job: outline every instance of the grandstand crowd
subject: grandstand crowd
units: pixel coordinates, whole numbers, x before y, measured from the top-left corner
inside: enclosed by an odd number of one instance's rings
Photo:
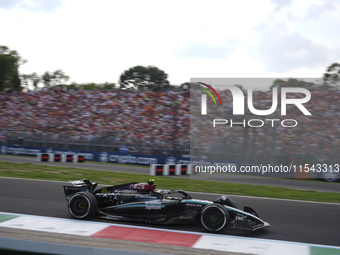
[[[105,144],[109,144],[132,146],[140,145],[162,149],[181,149],[189,147],[189,105],[189,92],[185,90],[180,90],[162,92],[117,90],[111,91],[41,92],[17,93],[0,93],[0,132],[2,137],[22,137],[26,139],[37,139],[53,141]]]
[[[279,89],[278,98],[278,103],[276,111],[272,114],[267,116],[257,116],[252,114],[247,108],[247,92],[244,90],[245,100],[245,116],[232,116],[232,95],[229,90],[219,92],[224,106],[215,106],[213,101],[208,99],[207,115],[201,115],[201,110],[200,103],[193,104],[200,101],[201,92],[197,90],[191,90],[192,103],[191,112],[191,141],[193,148],[201,144],[200,148],[211,153],[217,153],[222,150],[237,151],[240,155],[246,151],[248,160],[252,158],[253,163],[258,158],[266,159],[270,157],[274,158],[283,155],[296,155],[322,158],[337,158],[340,151],[340,90],[329,91],[325,90],[310,90],[311,94],[311,100],[307,103],[303,104],[312,115],[307,117],[294,105],[287,105],[287,112],[285,116],[281,115],[281,94]],[[272,93],[267,91],[262,91],[258,90],[253,92],[253,100],[255,109],[264,110],[271,108],[272,104]],[[261,119],[265,124],[260,128],[252,128],[247,125],[247,121],[251,119]],[[285,127],[281,125],[281,121],[286,119],[294,119],[297,123],[297,127]],[[239,122],[241,119],[245,119],[247,128],[242,127],[235,125],[231,128],[230,123],[231,118]],[[218,125],[214,128],[212,127],[213,119],[225,119],[229,122],[224,125]],[[295,94],[289,93],[287,98],[301,98],[306,96],[302,94]],[[264,119],[276,119],[280,121],[275,121],[272,128],[272,122]],[[295,125],[295,122],[289,121],[284,124],[291,125]],[[252,125],[260,125],[260,122],[253,122]]]
[[[20,93],[0,93],[0,143],[6,143],[6,139],[21,137],[25,139],[81,143],[93,143],[111,145],[123,145],[131,147],[142,145],[151,148],[185,150],[190,149],[190,131],[196,146],[206,151],[222,148],[241,152],[247,150],[249,154],[260,155],[291,153],[296,153],[306,155],[324,155],[336,157],[340,149],[340,113],[339,109],[340,91],[311,90],[312,99],[304,105],[313,116],[305,116],[297,107],[288,105],[286,116],[281,116],[280,99],[277,109],[272,115],[263,117],[266,119],[295,119],[299,124],[293,128],[285,128],[278,121],[273,128],[270,122],[262,128],[246,128],[227,125],[220,125],[215,128],[212,127],[212,119],[217,118],[232,119],[232,97],[229,91],[218,92],[225,105],[216,107],[213,102],[208,101],[208,115],[201,116],[200,96],[202,91],[177,90],[157,91],[135,91],[117,90],[115,91],[76,91],[72,92],[58,91],[52,91]],[[253,94],[254,107],[258,109],[270,109],[272,102],[272,92],[256,91]],[[259,117],[248,113],[244,119],[259,119]],[[299,98],[300,94],[290,94],[291,98]],[[226,147],[216,146],[218,144]]]

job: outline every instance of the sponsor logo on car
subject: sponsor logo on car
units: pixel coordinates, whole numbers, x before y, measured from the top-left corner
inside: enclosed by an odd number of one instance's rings
[[[191,206],[198,207],[202,207],[202,205],[198,204],[186,204],[186,206]]]
[[[179,219],[188,220],[192,220],[193,218],[193,216],[185,216],[181,215],[180,217],[179,215]]]
[[[149,185],[148,184],[144,184],[140,183],[138,184],[132,184],[128,187],[131,189],[143,190],[149,188]]]
[[[159,210],[163,207],[165,206],[160,203],[162,202],[145,202],[145,209],[149,210],[153,209],[155,210]]]
[[[65,190],[77,190],[78,192],[79,188],[80,187],[65,187]]]
[[[157,197],[155,196],[139,195],[135,195],[135,198],[139,198],[152,199],[157,199]]]
[[[121,220],[125,217],[121,216],[111,215],[107,215],[106,217],[107,219],[116,220]]]
[[[128,189],[126,190],[116,190],[113,192],[125,192],[132,193],[136,193],[139,191],[135,190],[132,190]]]
[[[248,217],[247,216],[243,216],[237,215],[236,218],[236,220],[241,221],[246,221],[244,220]]]

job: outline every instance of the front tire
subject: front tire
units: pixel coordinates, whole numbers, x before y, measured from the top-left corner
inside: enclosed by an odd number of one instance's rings
[[[95,197],[92,193],[86,192],[78,192],[71,197],[68,202],[68,209],[70,214],[75,218],[80,219],[84,219],[88,218],[92,216],[96,213],[97,207],[97,202]]]
[[[221,230],[226,226],[229,221],[229,214],[228,212],[222,205],[218,204],[210,204],[203,208],[202,212],[201,213],[201,222],[202,224],[205,229],[211,232],[216,232]]]

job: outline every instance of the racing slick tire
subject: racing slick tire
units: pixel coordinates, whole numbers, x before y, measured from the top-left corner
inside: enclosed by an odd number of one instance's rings
[[[229,221],[229,214],[228,212],[222,205],[218,204],[211,204],[204,207],[201,213],[201,223],[205,229],[211,232],[216,232],[221,230],[226,226]]]
[[[69,212],[74,218],[81,219],[85,219],[92,216],[96,213],[97,209],[97,202],[95,197],[92,193],[86,192],[80,192],[76,193],[69,199],[68,204],[68,208]]]

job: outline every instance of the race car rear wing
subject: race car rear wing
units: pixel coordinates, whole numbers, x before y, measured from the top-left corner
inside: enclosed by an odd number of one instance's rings
[[[93,193],[97,185],[97,183],[93,183],[91,182],[87,179],[81,179],[83,180],[71,181],[69,182],[73,184],[73,186],[63,186],[66,200],[68,201],[72,195],[78,192],[88,192]]]

